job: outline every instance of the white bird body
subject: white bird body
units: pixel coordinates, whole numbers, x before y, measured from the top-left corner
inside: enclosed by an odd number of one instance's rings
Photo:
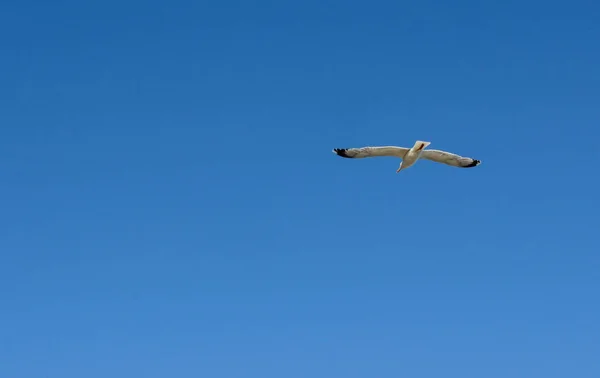
[[[415,164],[422,154],[424,148],[431,144],[430,142],[416,141],[412,148],[408,150],[404,156],[396,173],[400,172],[403,169],[405,169]]]
[[[347,158],[359,158],[388,156],[402,159],[399,167],[396,173],[413,165],[420,159],[424,159],[456,167],[465,168],[475,167],[482,161],[439,150],[426,150],[424,149],[432,143],[424,141],[416,141],[412,148],[408,148],[395,146],[380,146],[343,149],[333,149],[333,152],[342,157]]]

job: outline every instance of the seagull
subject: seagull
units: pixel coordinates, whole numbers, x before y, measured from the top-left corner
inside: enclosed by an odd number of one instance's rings
[[[402,159],[396,173],[413,165],[420,159],[424,159],[439,163],[461,168],[471,168],[479,165],[481,161],[469,157],[465,157],[448,152],[439,150],[423,150],[432,143],[417,140],[412,148],[408,148],[395,146],[372,146],[357,148],[336,148],[332,151],[339,156],[346,158],[362,158],[388,156]]]

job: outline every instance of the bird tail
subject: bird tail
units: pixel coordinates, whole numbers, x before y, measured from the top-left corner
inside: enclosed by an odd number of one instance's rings
[[[413,147],[414,150],[419,151],[423,149],[432,143],[426,141],[422,141],[418,140],[419,141],[416,141]]]

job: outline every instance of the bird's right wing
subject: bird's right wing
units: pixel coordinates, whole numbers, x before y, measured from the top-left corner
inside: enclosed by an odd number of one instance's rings
[[[420,156],[421,158],[440,163],[456,167],[465,168],[475,167],[481,163],[480,160],[474,159],[469,157],[465,157],[455,154],[444,151],[436,150],[423,150]]]
[[[347,158],[358,158],[377,157],[381,157],[385,156],[392,157],[403,158],[410,149],[401,147],[393,146],[379,146],[375,147],[369,147],[342,149],[333,149],[333,152],[342,157]]]

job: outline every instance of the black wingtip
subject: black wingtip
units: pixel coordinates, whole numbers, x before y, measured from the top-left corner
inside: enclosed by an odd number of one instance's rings
[[[334,154],[335,153],[339,156],[346,158],[350,158],[351,157],[346,154],[347,149],[340,149],[337,148],[333,149]]]
[[[474,167],[479,165],[481,162],[480,160],[474,159],[473,158],[473,162],[470,164],[464,167],[467,168]]]

